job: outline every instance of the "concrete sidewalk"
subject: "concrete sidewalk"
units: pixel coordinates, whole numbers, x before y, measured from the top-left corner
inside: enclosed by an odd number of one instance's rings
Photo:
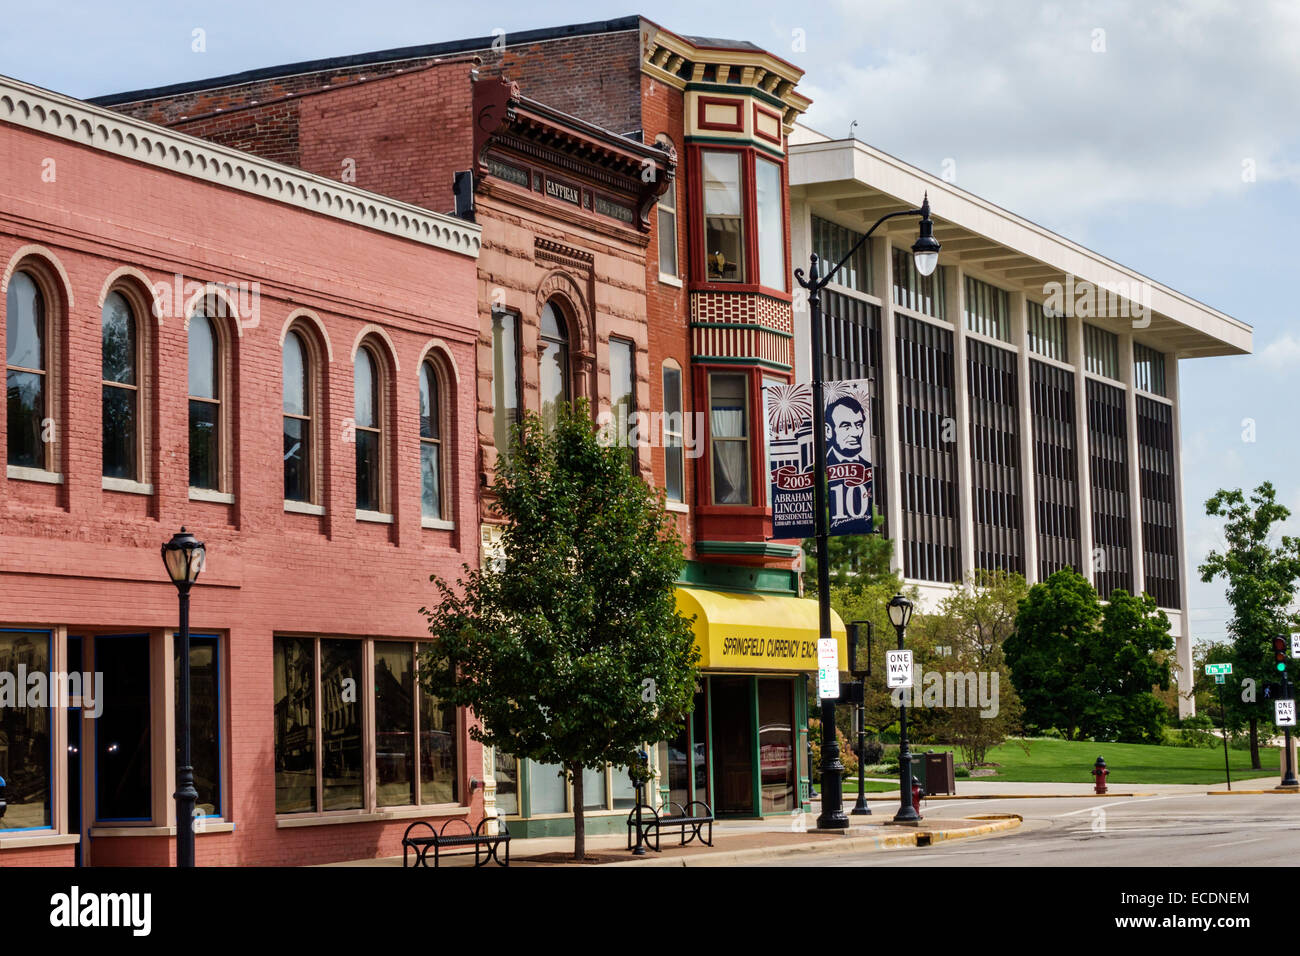
[[[780,857],[814,855],[820,852],[858,852],[931,845],[938,842],[993,833],[1018,827],[1022,819],[1015,814],[992,814],[967,817],[943,817],[923,811],[923,820],[916,826],[891,825],[889,815],[876,814],[871,817],[850,817],[851,827],[843,832],[816,831],[816,814],[752,821],[727,821],[714,824],[713,848],[696,841],[682,847],[676,834],[666,835],[660,840],[661,853],[648,848],[645,856],[637,858],[626,848],[626,833],[587,836],[586,844],[588,860],[582,864],[572,862],[573,836],[515,839],[510,844],[511,866],[710,866],[743,865],[747,861]],[[404,858],[400,856],[327,864],[327,866],[402,867]],[[443,857],[442,866],[473,867],[473,854]]]

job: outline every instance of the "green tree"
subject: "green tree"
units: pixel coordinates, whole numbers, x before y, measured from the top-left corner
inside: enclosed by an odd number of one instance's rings
[[[509,458],[503,463],[491,488],[504,521],[501,562],[466,573],[455,587],[433,575],[440,600],[432,610],[422,608],[435,641],[424,662],[428,690],[447,702],[472,709],[482,723],[469,731],[475,740],[542,763],[558,764],[573,787],[576,859],[585,857],[582,769],[638,766],[637,753],[644,744],[673,736],[692,706],[698,659],[691,623],[676,610],[674,584],[683,565],[683,548],[672,517],[645,482],[629,469],[625,450],[599,440],[585,400],[572,409],[562,406],[552,432],[533,414],[516,429]]]
[[[967,698],[963,707],[948,699],[942,708],[920,708],[916,713],[919,732],[932,734],[940,742],[955,744],[968,767],[984,765],[989,750],[1004,743],[1008,736],[1018,730],[1022,710],[1005,657],[1004,642],[1014,634],[1018,607],[1029,591],[1023,576],[1000,571],[978,571],[974,579],[957,587],[939,603],[936,613],[920,616],[919,630],[936,653],[923,666],[925,670],[944,675],[945,687],[954,682],[956,674],[976,673],[977,685],[993,696],[991,706],[980,706],[978,698],[971,700],[969,682],[964,685]]]
[[[1067,568],[1052,574],[1047,580],[1031,587],[1017,614],[1015,633],[1003,643],[1014,685],[1023,704],[1025,724],[1037,729],[1058,728],[1072,741],[1088,712],[1090,692],[1081,679],[1084,649],[1094,636],[1101,619],[1101,606],[1092,584],[1072,569]]]
[[[1154,688],[1168,689],[1170,680],[1169,654],[1173,647],[1169,621],[1149,595],[1137,596],[1115,588],[1104,607],[1091,583],[1068,567],[1051,575],[1046,582],[1032,586],[1017,615],[1015,635],[1006,641],[1005,648],[1015,685],[1024,703],[1026,723],[1038,728],[1057,727],[1070,739],[1080,736],[1123,741],[1161,740],[1170,709],[1153,693]]]
[[[1163,742],[1163,728],[1170,718],[1168,706],[1155,695],[1153,688],[1169,689],[1171,677],[1169,657],[1174,645],[1168,619],[1150,595],[1133,595],[1122,589],[1114,589],[1103,610],[1098,636],[1086,651],[1083,682],[1092,692],[1085,712],[1084,727],[1086,734],[1095,738],[1125,742]]]
[[[890,566],[893,553],[892,541],[878,533],[869,535],[836,535],[828,539],[830,585],[832,589],[865,586],[880,579],[893,577]],[[804,575],[806,593],[815,597],[818,588],[816,539],[810,538],[802,541],[807,565]],[[880,528],[882,520],[879,512],[874,512],[874,527]]]
[[[1289,609],[1300,572],[1300,539],[1275,533],[1274,526],[1289,519],[1291,511],[1276,501],[1275,489],[1270,482],[1263,482],[1247,498],[1240,489],[1219,490],[1205,503],[1208,516],[1224,518],[1224,549],[1211,551],[1198,569],[1204,584],[1219,578],[1226,579],[1226,596],[1234,614],[1229,624],[1234,654],[1234,680],[1239,686],[1243,680],[1258,682],[1281,678],[1272,663],[1271,637],[1288,632],[1298,619]],[[1264,710],[1263,696],[1244,692],[1228,706],[1243,712],[1249,728],[1252,769],[1261,769],[1257,728],[1261,719],[1271,722],[1271,712]]]

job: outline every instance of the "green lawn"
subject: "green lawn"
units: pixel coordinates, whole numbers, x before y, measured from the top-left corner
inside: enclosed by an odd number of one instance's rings
[[[866,793],[883,792],[898,792],[898,782],[892,782],[868,779],[864,781]],[[857,794],[857,776],[843,778],[843,792]],[[820,793],[820,775],[817,775],[814,782]]]
[[[986,761],[1001,765],[993,775],[958,779],[959,785],[964,779],[1016,782],[1059,782],[1092,783],[1091,769],[1099,755],[1105,758],[1109,784],[1179,784],[1214,785],[1224,783],[1224,760],[1222,747],[1208,749],[1136,744],[1077,742],[1052,739],[1033,739],[1024,741],[1029,747],[1028,755],[1017,742],[1011,741],[990,751]],[[1261,747],[1262,772],[1249,770],[1249,751],[1229,750],[1233,779],[1277,777],[1278,749]],[[919,745],[912,752],[946,751],[954,748],[938,745]],[[856,793],[856,776],[851,782]],[[889,789],[889,784],[881,784],[881,789]],[[868,782],[868,793],[875,788]]]

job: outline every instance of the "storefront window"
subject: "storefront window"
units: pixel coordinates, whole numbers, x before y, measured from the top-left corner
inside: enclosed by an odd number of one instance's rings
[[[51,792],[50,709],[7,706],[0,708],[0,776],[6,780],[8,810],[0,820],[0,831],[45,828],[52,826]],[[46,632],[0,632],[0,671],[17,675],[21,666],[29,674],[40,672],[48,674],[50,665],[50,635]]]
[[[312,811],[316,810],[316,764],[314,714],[314,640],[276,637],[274,641],[273,660],[274,677],[276,813]]]
[[[360,700],[358,690],[362,685],[362,643],[355,640],[320,640],[321,662],[320,666],[322,717],[321,721],[323,802],[323,810],[360,809],[363,805],[363,757]]]
[[[797,787],[794,762],[794,733],[793,683],[788,679],[759,679],[758,684],[759,735],[759,755],[763,814],[790,812],[795,806]]]
[[[739,374],[713,374],[709,376],[713,504],[736,505],[749,505],[750,497],[747,397],[747,377]]]
[[[415,804],[414,755],[413,645],[405,643],[376,642],[374,655],[375,681],[376,767],[377,802],[378,806],[399,806]]]
[[[494,759],[494,777],[496,781],[496,807],[499,814],[509,816],[519,814],[518,791],[519,769],[516,757],[496,749]]]
[[[705,231],[707,271],[709,281],[722,282],[745,282],[743,219],[741,179],[741,154],[733,152],[704,151],[702,155],[704,178]]]
[[[751,724],[753,695],[751,677],[711,678],[713,755],[715,762],[714,783],[716,790],[716,812],[724,814],[754,815],[754,743]]]
[[[421,685],[420,692],[420,747],[421,803],[425,805],[454,803],[458,800],[456,730],[457,726],[455,706],[441,702]]]
[[[97,819],[103,821],[147,821],[152,819],[149,638],[145,635],[97,636],[94,647],[95,670],[103,674],[103,710],[96,727],[96,741]]]
[[[546,814],[561,814],[567,812],[566,785],[559,766],[535,763],[530,766],[530,783],[531,811],[533,815]]]
[[[584,769],[582,778],[583,786],[583,804],[585,810],[602,810],[607,808],[606,772],[604,767],[596,769]]]
[[[778,164],[762,159],[756,159],[755,170],[759,280],[761,285],[783,291],[787,289],[785,256],[784,211],[784,195],[781,185],[781,170]]]
[[[191,763],[197,797],[196,807],[204,816],[221,816],[220,710],[218,652],[219,638],[214,635],[190,635],[190,717]],[[173,657],[175,679],[176,733],[175,744],[177,767],[181,766],[180,713],[181,702],[180,683],[181,640],[178,635],[174,638]]]

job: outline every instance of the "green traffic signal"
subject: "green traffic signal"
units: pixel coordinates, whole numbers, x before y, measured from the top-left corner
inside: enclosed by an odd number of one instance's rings
[[[1279,672],[1285,671],[1286,667],[1285,662],[1278,662],[1276,667]]]

